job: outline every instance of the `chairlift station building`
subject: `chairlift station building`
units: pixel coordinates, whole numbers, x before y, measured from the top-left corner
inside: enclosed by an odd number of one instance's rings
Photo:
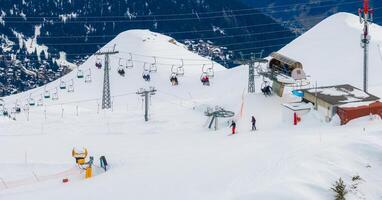
[[[378,101],[380,98],[373,95],[365,92],[351,85],[347,84],[342,84],[344,85],[339,85],[313,88],[300,90],[304,93],[303,100],[305,102],[309,102],[313,104],[317,110],[325,115],[326,121],[331,121],[332,117],[337,113],[338,106],[339,107],[351,104],[366,104],[372,102]]]

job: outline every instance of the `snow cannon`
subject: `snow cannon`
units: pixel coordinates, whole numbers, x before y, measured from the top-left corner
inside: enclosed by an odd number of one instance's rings
[[[92,177],[92,167],[94,160],[95,159],[91,156],[89,157],[89,161],[85,162],[87,161],[85,160],[88,155],[88,151],[85,147],[81,150],[80,150],[73,148],[72,152],[72,156],[75,158],[76,162],[76,163],[80,169],[85,171],[85,178],[87,179]]]
[[[72,157],[74,157],[76,161],[76,164],[80,165],[84,165],[85,164],[85,160],[88,155],[88,152],[86,148],[84,148],[81,150],[80,150],[73,148],[72,151]]]

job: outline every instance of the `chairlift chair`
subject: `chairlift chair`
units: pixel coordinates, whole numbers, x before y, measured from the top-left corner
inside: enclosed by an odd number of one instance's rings
[[[68,91],[69,93],[74,92],[74,83],[73,79],[72,79],[68,87]]]
[[[262,93],[266,96],[268,95],[268,96],[272,95],[272,87],[271,87],[269,82],[268,81],[264,81],[261,85],[261,89]]]
[[[177,75],[180,76],[184,76],[185,71],[184,73],[184,67],[182,66],[178,66],[177,69]]]
[[[133,68],[134,66],[133,62],[132,55],[133,54],[129,53],[129,57],[130,55],[129,59],[126,60],[126,66],[124,66],[128,69],[129,68]]]
[[[7,109],[4,108],[2,111],[3,116],[8,116],[9,114],[7,110]]]
[[[170,81],[173,86],[179,85],[178,84],[179,82],[178,81],[177,74],[176,73],[172,73],[170,77]]]
[[[21,108],[19,104],[15,104],[15,106],[13,108],[13,113],[20,113],[21,112]]]
[[[213,78],[214,77],[214,73],[213,64],[210,66],[209,66],[205,64],[203,64],[202,71],[203,73],[208,74],[206,75],[210,78]]]
[[[99,69],[103,68],[102,67],[102,61],[97,55],[96,60],[95,66]]]
[[[143,79],[148,82],[149,82],[151,78],[150,73],[150,71],[144,71],[142,75]]]
[[[40,106],[38,107],[43,106],[43,98],[41,93],[41,97],[40,97],[37,102],[37,106]]]
[[[177,67],[177,75],[180,76],[184,76],[184,70],[185,72],[184,67],[184,62],[182,58],[181,61],[182,64],[181,65]]]
[[[86,75],[85,79],[85,83],[91,83],[92,81],[91,73],[91,69],[89,69],[89,73]]]
[[[58,90],[57,87],[55,91],[52,95],[52,100],[54,101],[58,100]]]
[[[63,89],[61,90],[66,89],[66,83],[65,82],[61,80],[60,83],[60,89]]]
[[[121,75],[123,78],[125,76],[125,72],[124,68],[119,67],[117,71],[119,75]]]
[[[30,106],[35,106],[36,104],[35,100],[33,99],[31,95],[30,96],[28,100],[29,107]]]
[[[156,63],[152,63],[151,65],[150,63],[150,72],[157,72],[157,67]]]
[[[204,86],[209,86],[210,84],[210,82],[208,74],[205,72],[203,72],[200,78],[200,80]]]
[[[207,73],[209,77],[209,78],[213,78],[215,74],[214,73],[214,64],[212,60],[211,62],[211,66],[207,68]]]
[[[77,74],[77,78],[82,79],[80,78],[84,78],[84,74],[82,70],[80,69],[78,69]]]
[[[152,57],[154,58],[154,64],[153,62],[150,66],[150,72],[157,72],[158,68],[157,70],[157,64],[156,57]]]
[[[50,98],[50,92],[49,91],[45,89],[44,94],[44,98],[46,99]]]

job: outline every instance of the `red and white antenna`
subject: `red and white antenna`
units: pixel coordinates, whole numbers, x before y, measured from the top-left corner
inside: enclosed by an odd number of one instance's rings
[[[364,50],[364,72],[363,85],[363,89],[366,93],[367,92],[368,88],[368,45],[370,41],[369,29],[369,25],[372,23],[373,17],[373,9],[370,8],[369,4],[369,0],[363,0],[363,7],[358,10],[360,21],[360,23],[364,25],[363,33],[361,36],[361,46]]]

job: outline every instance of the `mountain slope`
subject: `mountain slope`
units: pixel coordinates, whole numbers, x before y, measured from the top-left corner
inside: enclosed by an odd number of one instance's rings
[[[302,62],[307,73],[310,75],[313,82],[317,81],[318,85],[350,83],[362,89],[363,71],[363,50],[360,46],[360,39],[363,27],[359,22],[358,16],[346,13],[339,13],[329,17],[295,40],[281,49],[279,52]],[[369,48],[370,57],[369,58],[369,86],[382,85],[379,75],[381,73],[382,57],[380,48],[382,44],[382,29],[380,25],[373,24],[370,28],[371,41]],[[309,48],[309,52],[305,51]]]

